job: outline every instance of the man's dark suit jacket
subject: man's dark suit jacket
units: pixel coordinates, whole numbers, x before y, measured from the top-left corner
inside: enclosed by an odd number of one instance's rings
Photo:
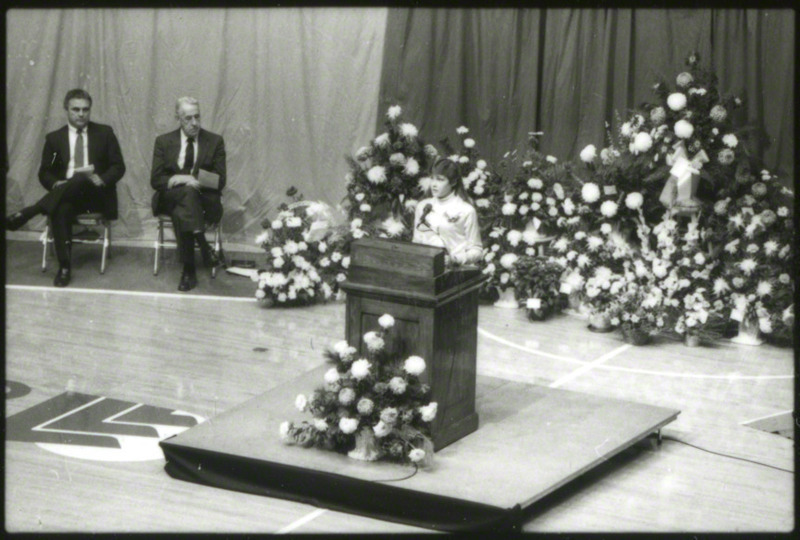
[[[89,164],[94,165],[95,171],[103,181],[105,185],[102,190],[101,203],[104,215],[109,219],[118,219],[118,206],[116,188],[116,184],[123,176],[126,170],[119,144],[112,127],[107,125],[90,122],[87,126]],[[68,128],[66,125],[61,128],[46,135],[40,168],[38,173],[40,184],[50,192],[57,181],[65,179],[70,157],[70,150]]]
[[[155,141],[151,175],[151,186],[156,191],[153,197],[152,206],[154,214],[160,213],[159,204],[161,193],[167,190],[168,181],[173,175],[181,173],[178,161],[181,148],[180,128],[174,131],[158,136]],[[201,192],[206,196],[214,199],[219,204],[219,194],[226,184],[226,156],[223,136],[201,129],[198,135],[198,152],[192,173],[195,177],[199,168],[219,175],[219,190],[212,190],[203,188]]]

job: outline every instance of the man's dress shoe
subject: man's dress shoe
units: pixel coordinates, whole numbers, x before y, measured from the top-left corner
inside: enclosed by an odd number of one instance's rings
[[[181,276],[180,282],[178,286],[178,290],[184,292],[191,290],[197,286],[197,278],[195,273],[184,271]]]
[[[57,273],[54,279],[54,286],[59,287],[66,287],[70,282],[70,268],[60,268]]]
[[[6,229],[12,231],[18,230],[21,226],[25,224],[27,220],[25,216],[21,212],[17,212],[6,217]]]

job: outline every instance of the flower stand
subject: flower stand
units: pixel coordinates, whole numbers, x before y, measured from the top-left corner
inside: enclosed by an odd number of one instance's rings
[[[507,287],[509,288],[499,290],[499,298],[493,305],[496,307],[501,308],[516,309],[520,307],[515,297],[515,291],[514,287]]]
[[[731,341],[738,344],[754,346],[759,346],[764,342],[759,337],[759,326],[757,320],[751,317],[745,317],[739,324],[739,328],[738,335],[734,337]]]

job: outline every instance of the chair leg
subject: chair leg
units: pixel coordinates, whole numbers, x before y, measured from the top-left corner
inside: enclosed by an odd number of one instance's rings
[[[42,234],[41,239],[43,247],[42,258],[42,263],[41,268],[42,272],[46,272],[47,266],[47,252],[48,248],[49,228],[49,224],[47,224]]]
[[[218,223],[215,228],[214,237],[214,248],[215,254],[218,258],[222,257],[221,247],[220,232],[220,226]],[[211,277],[214,278],[216,277],[217,266],[213,266],[211,274]]]
[[[163,240],[164,232],[163,223],[159,220],[157,228],[157,236],[155,244],[154,267],[153,271],[153,275],[158,275],[159,265],[160,253],[163,246]]]
[[[110,243],[109,234],[109,227],[107,223],[104,223],[104,227],[103,246],[102,251],[100,273],[104,274],[105,269],[106,265],[106,259]]]

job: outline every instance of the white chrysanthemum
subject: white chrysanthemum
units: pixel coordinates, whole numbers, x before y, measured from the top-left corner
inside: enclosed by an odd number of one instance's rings
[[[677,76],[676,81],[677,85],[681,87],[685,87],[689,85],[694,79],[690,72],[682,72]]]
[[[659,106],[660,107],[656,107],[650,111],[650,116],[651,122],[655,125],[660,125],[665,121],[666,117],[666,112],[663,107]]]
[[[408,452],[408,457],[411,462],[417,463],[423,460],[426,455],[425,451],[419,448],[414,448]]]
[[[691,123],[684,119],[681,119],[675,123],[674,128],[674,132],[676,136],[680,138],[687,139],[691,137],[694,131],[694,127]]]
[[[756,261],[750,258],[748,258],[739,262],[738,266],[745,274],[749,275],[756,269],[757,265]]]
[[[278,219],[271,221],[271,226],[272,228],[277,230],[283,228],[283,224],[282,220]]]
[[[402,108],[398,105],[393,105],[395,106],[390,106],[387,112],[387,117],[391,120],[396,120],[400,115],[402,111]]]
[[[631,192],[626,196],[625,201],[626,206],[631,210],[635,210],[642,207],[643,201],[643,197],[641,193],[637,192]]]
[[[381,166],[376,165],[369,169],[367,173],[367,177],[370,182],[377,185],[382,183],[386,181],[386,175],[385,168]]]
[[[418,376],[424,372],[426,365],[424,359],[419,356],[413,355],[406,359],[403,366],[405,371],[411,375]]]
[[[346,340],[340,340],[334,344],[332,348],[342,360],[343,360],[354,355],[356,351],[355,347],[350,346]]]
[[[717,158],[720,164],[724,165],[728,165],[734,162],[735,156],[733,150],[726,148],[718,152]]]
[[[426,192],[430,190],[431,183],[433,178],[426,176],[423,177],[418,180],[418,185],[420,189],[424,192]]]
[[[460,156],[458,160],[459,163],[464,164],[468,163],[469,162],[469,158],[466,156]]]
[[[552,164],[556,164],[558,160],[556,157],[551,155],[547,155],[545,159],[550,163]]]
[[[428,156],[432,158],[434,158],[438,156],[438,151],[434,146],[430,144],[426,144],[424,148],[424,153]]]
[[[581,195],[584,201],[588,203],[592,203],[597,201],[600,197],[600,190],[596,183],[590,182],[586,182],[582,187],[581,191]]]
[[[392,429],[391,425],[386,423],[381,420],[372,428],[376,438],[382,438],[386,436],[391,433]]]
[[[410,123],[404,123],[399,126],[401,135],[406,138],[413,138],[417,136],[418,132],[417,127]]]
[[[514,266],[518,259],[517,255],[513,253],[506,253],[500,257],[500,264],[503,268],[510,269]]]
[[[370,147],[363,146],[358,149],[356,153],[356,159],[359,161],[365,161],[370,157],[372,152]]]
[[[394,326],[395,320],[393,316],[387,313],[381,316],[378,320],[378,324],[384,329],[388,329]]]
[[[280,424],[279,429],[280,439],[283,441],[287,441],[289,437],[289,433],[291,428],[292,423],[285,421]]]
[[[353,362],[351,366],[351,373],[353,377],[357,380],[362,380],[370,374],[370,369],[372,365],[368,360],[362,358]]]
[[[371,399],[367,398],[361,398],[357,404],[357,409],[360,414],[365,415],[369,415],[374,409],[374,403]]]
[[[542,180],[538,178],[530,178],[527,182],[528,187],[532,189],[542,189],[543,185],[544,185]]]
[[[687,103],[687,97],[682,93],[673,93],[668,96],[667,101],[667,105],[674,111],[679,111],[685,108]]]
[[[329,426],[326,420],[321,418],[315,418],[312,422],[314,428],[321,432],[326,432]]]
[[[587,240],[587,248],[591,251],[595,251],[601,247],[605,242],[601,237],[595,236],[590,236]]]
[[[653,143],[652,138],[648,133],[644,132],[639,132],[635,137],[632,144],[633,152],[635,154],[646,152],[651,148]]]
[[[610,223],[605,222],[601,224],[600,230],[602,234],[604,234],[609,235],[612,231],[613,229]]]
[[[266,292],[262,289],[258,288],[255,293],[255,297],[260,300],[264,299],[266,296]]]
[[[359,422],[358,419],[344,417],[339,420],[339,428],[343,433],[348,434],[353,433],[357,430]]]
[[[529,245],[534,245],[541,236],[539,234],[536,230],[532,229],[527,229],[521,233],[522,240]]]
[[[340,390],[338,394],[338,402],[344,405],[348,405],[355,400],[356,394],[352,388],[346,387]]]
[[[709,115],[712,120],[718,123],[723,122],[727,117],[727,111],[724,106],[720,105],[715,105],[711,110]]]
[[[400,152],[396,152],[392,154],[391,154],[389,158],[390,163],[394,165],[402,165],[406,162],[406,158],[404,154]]]
[[[699,252],[695,254],[693,259],[694,259],[695,264],[699,266],[703,265],[706,261],[705,257],[703,253]]]
[[[624,137],[630,137],[632,134],[632,128],[630,122],[624,122],[620,128],[620,134]]]
[[[383,349],[385,342],[375,331],[371,331],[364,334],[363,340],[366,345],[370,351],[375,352]]]
[[[413,158],[409,158],[406,162],[404,169],[404,173],[409,176],[414,176],[418,174],[420,170],[420,166],[418,162]]]
[[[760,281],[756,288],[756,293],[760,296],[766,296],[772,293],[773,287],[771,283],[767,281]]]
[[[588,144],[580,153],[580,158],[583,162],[590,163],[596,159],[597,155],[597,148],[592,144]]]
[[[485,160],[481,159],[476,162],[476,167],[481,170],[485,170],[487,166],[487,164]]]
[[[511,230],[506,235],[507,239],[512,247],[516,247],[522,239],[523,233],[517,230]]]
[[[298,394],[296,397],[295,402],[295,406],[299,411],[303,412],[306,410],[308,403],[306,396],[303,394]]]
[[[325,372],[324,379],[325,382],[331,384],[338,382],[340,379],[340,375],[338,371],[334,366]]]
[[[432,402],[425,406],[420,406],[418,409],[420,413],[422,420],[426,422],[431,422],[435,417],[437,413],[438,409],[438,402]]]
[[[376,146],[385,147],[390,145],[391,141],[390,142],[390,137],[388,133],[384,133],[374,138],[374,143]]]
[[[600,207],[600,211],[603,216],[608,217],[612,217],[617,214],[618,206],[616,202],[609,200],[603,202]]]
[[[385,220],[381,224],[383,229],[387,232],[388,236],[393,237],[397,237],[401,235],[405,230],[405,226],[403,222],[395,218],[390,216]]]
[[[722,137],[722,140],[723,144],[724,144],[730,148],[735,148],[738,144],[738,138],[733,134],[727,134]]]
[[[391,391],[395,394],[399,395],[404,393],[407,387],[407,382],[401,377],[396,376],[389,380],[389,387]]]
[[[472,148],[475,146],[475,142],[474,139],[470,138],[468,138],[463,141],[464,148]]]
[[[468,134],[469,130],[468,128],[464,126],[459,126],[461,127],[456,128],[456,133],[460,135]]]
[[[503,215],[507,215],[508,216],[513,215],[515,214],[517,209],[517,205],[513,203],[509,202],[503,205],[501,209]]]

